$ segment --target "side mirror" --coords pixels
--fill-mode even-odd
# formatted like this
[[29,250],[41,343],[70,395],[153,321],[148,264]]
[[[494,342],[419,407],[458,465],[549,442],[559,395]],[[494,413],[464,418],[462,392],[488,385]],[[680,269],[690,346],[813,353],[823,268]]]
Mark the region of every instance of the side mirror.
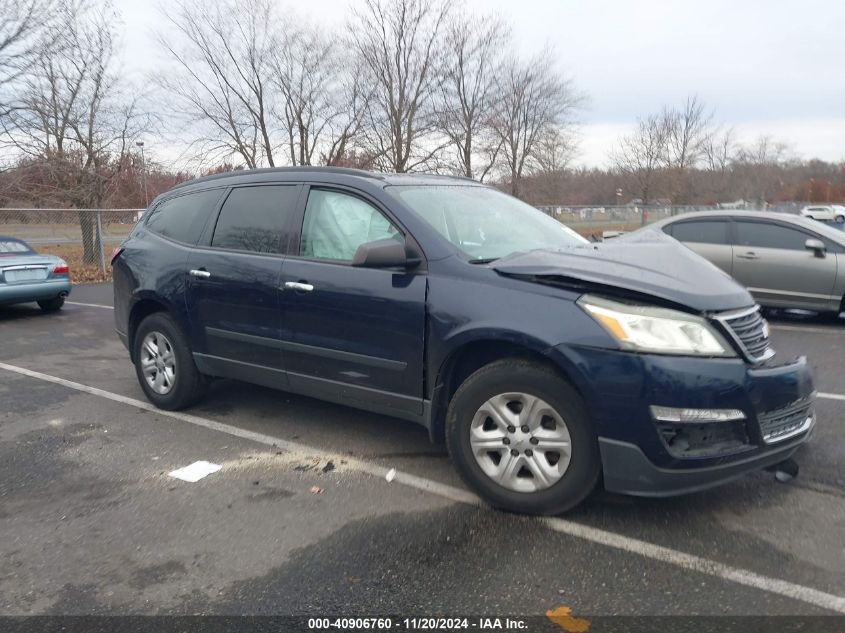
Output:
[[365,243],[359,246],[354,255],[351,265],[355,267],[380,268],[411,268],[419,264],[419,258],[409,258],[404,242],[391,238],[387,238]]
[[814,251],[815,256],[821,258],[825,257],[826,252],[826,248],[824,244],[821,240],[817,239],[810,238],[805,241],[805,247],[806,249]]

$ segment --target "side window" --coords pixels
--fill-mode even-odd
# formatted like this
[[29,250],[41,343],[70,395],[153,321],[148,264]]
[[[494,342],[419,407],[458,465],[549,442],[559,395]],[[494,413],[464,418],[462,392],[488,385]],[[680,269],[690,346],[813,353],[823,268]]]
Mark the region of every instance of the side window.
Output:
[[264,253],[280,253],[282,236],[286,221],[295,208],[299,187],[288,185],[262,185],[235,188],[230,192],[221,209],[211,242],[212,247]]
[[192,245],[196,243],[209,216],[213,211],[223,190],[215,189],[188,194],[165,200],[154,209],[147,220],[145,225],[148,230],[177,241]]
[[334,191],[312,189],[309,195],[304,216],[300,244],[300,255],[306,257],[351,262],[359,246],[368,242],[387,238],[404,239],[400,232],[373,206],[357,197]]
[[673,224],[671,235],[676,239],[682,242],[712,244],[717,244],[724,245],[728,243],[727,232],[728,222],[720,221],[687,221]]
[[812,236],[780,225],[757,222],[745,222],[739,221],[736,223],[737,231],[736,244],[740,246],[797,250],[805,251],[805,241]]

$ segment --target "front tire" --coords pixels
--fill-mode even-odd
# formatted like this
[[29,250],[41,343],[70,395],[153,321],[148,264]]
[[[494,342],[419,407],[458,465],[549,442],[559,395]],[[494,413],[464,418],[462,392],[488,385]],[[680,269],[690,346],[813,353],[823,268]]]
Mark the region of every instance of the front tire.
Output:
[[66,299],[62,296],[58,296],[51,299],[42,300],[38,300],[37,303],[43,312],[50,313],[60,311]]
[[159,408],[167,410],[179,410],[196,403],[204,396],[207,389],[208,379],[197,370],[187,339],[178,326],[169,315],[159,312],[146,317],[139,325],[134,337],[133,354],[137,378],[148,399]]
[[472,374],[457,390],[448,407],[446,429],[447,447],[457,470],[463,480],[487,502],[500,509],[526,514],[560,514],[574,507],[590,494],[599,480],[601,465],[596,435],[579,394],[553,369],[523,359],[506,359],[489,364]]
[[835,217],[835,221],[837,224],[841,224],[845,223],[845,215],[838,215]]

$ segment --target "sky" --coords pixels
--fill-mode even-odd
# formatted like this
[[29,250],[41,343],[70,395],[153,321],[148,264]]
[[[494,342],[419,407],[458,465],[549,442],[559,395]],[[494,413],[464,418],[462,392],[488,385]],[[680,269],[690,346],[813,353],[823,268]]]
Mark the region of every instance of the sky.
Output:
[[[464,0],[477,12],[496,12],[512,24],[516,48],[527,57],[547,45],[553,48],[558,67],[588,99],[580,115],[578,165],[607,166],[608,156],[621,135],[630,131],[638,118],[660,111],[666,105],[681,105],[689,94],[697,94],[714,114],[714,121],[733,128],[739,141],[751,142],[764,133],[786,142],[799,157],[845,162],[845,2],[836,0]],[[124,67],[134,74],[154,72],[158,64],[154,31],[162,20],[159,7],[166,11],[168,0],[114,0],[126,27],[124,39]],[[357,0],[279,0],[279,5],[330,27],[342,26],[347,9]],[[162,155],[150,146],[150,153]]]

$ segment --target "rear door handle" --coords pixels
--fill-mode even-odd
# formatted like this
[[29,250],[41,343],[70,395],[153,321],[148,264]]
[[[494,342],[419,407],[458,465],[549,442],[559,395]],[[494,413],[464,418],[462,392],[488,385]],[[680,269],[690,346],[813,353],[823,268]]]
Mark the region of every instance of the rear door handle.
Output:
[[753,252],[747,252],[745,253],[737,254],[737,257],[745,259],[753,260],[760,259],[760,256]]
[[290,281],[284,283],[284,289],[291,289],[300,292],[310,292],[314,290],[314,286],[310,284],[302,282],[294,282]]
[[211,277],[211,273],[205,270],[201,269],[193,269],[188,272],[191,276],[202,279],[207,279]]

